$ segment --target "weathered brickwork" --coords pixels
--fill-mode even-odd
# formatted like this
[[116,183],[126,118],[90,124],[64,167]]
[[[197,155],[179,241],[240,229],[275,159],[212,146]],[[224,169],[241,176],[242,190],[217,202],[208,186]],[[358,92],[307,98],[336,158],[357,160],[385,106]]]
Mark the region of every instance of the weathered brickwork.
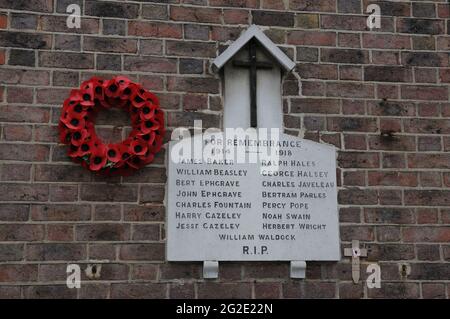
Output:
[[[0,298],[7,298],[220,298],[448,298],[450,294],[450,61],[450,5],[446,0],[404,1],[341,0],[174,0],[167,1],[19,0],[0,0]],[[290,280],[288,263],[221,263],[219,280],[202,280],[201,263],[165,263],[165,214],[163,204],[166,175],[163,153],[151,165],[133,176],[120,178],[100,178],[68,160],[65,146],[58,144],[57,123],[62,102],[73,87],[93,75],[110,76],[123,73],[157,93],[166,112],[169,130],[179,126],[193,126],[193,119],[202,119],[205,127],[220,127],[222,119],[222,87],[220,77],[210,71],[211,61],[251,23],[260,25],[269,37],[297,63],[295,73],[284,78],[283,95],[286,131],[291,134],[334,145],[339,149],[338,170],[341,238],[343,247],[349,247],[351,240],[358,239],[369,251],[368,259],[362,259],[361,282],[355,286],[351,279],[351,265],[348,257],[337,263],[308,262],[306,280]],[[80,290],[65,288],[67,263],[102,264],[100,279],[91,280],[83,273],[83,282]],[[127,132],[128,119],[119,112],[111,112],[98,119],[98,131],[105,139],[120,140]],[[368,289],[364,283],[366,264],[378,261],[382,271],[382,289]],[[81,29],[67,29],[65,8],[72,3],[82,5]],[[366,8],[372,2],[381,6],[381,28],[370,31],[366,25]]]

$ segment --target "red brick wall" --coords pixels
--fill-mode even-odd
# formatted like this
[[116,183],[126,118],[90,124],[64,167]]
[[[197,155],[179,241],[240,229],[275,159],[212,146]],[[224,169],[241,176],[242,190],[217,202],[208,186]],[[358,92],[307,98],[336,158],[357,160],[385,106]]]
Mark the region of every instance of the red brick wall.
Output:
[[[450,128],[449,83],[450,7],[446,1],[289,0],[171,0],[164,1],[0,0],[0,284],[0,297],[24,298],[45,297],[146,297],[150,298],[205,297],[326,297],[330,298],[367,297],[446,298],[450,293]],[[369,250],[369,258],[363,260],[362,279],[368,262],[379,262],[382,272],[382,289],[369,289],[362,283],[352,284],[349,257],[338,263],[308,263],[306,280],[290,280],[288,263],[220,263],[220,279],[211,281],[201,279],[201,263],[165,263],[164,209],[163,205],[165,173],[162,153],[153,164],[132,177],[120,178],[100,178],[70,162],[65,155],[65,147],[58,144],[56,127],[62,102],[73,87],[95,74],[107,77],[123,73],[157,93],[165,110],[169,127],[192,126],[194,119],[202,119],[205,126],[221,126],[221,78],[209,72],[211,60],[250,23],[262,25],[269,37],[297,62],[297,71],[301,79],[301,93],[295,76],[291,75],[284,82],[285,125],[289,133],[335,145],[340,149],[338,161],[339,196],[342,246],[348,247],[352,239],[359,239]],[[100,279],[93,281],[84,277],[81,290],[65,288],[66,264],[74,262],[83,266],[94,261],[103,264]],[[124,115],[113,112],[98,121],[104,138],[121,139]],[[67,29],[65,8],[69,3],[80,3],[83,8],[82,29]],[[366,26],[365,9],[369,3],[378,3],[382,10],[382,28],[370,32]]]

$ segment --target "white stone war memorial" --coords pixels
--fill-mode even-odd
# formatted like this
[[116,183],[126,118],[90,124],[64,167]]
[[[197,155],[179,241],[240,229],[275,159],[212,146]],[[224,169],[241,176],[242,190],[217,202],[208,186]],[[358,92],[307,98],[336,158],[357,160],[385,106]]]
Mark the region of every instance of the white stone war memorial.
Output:
[[[305,278],[306,261],[340,261],[340,248],[338,220],[336,175],[336,152],[335,147],[283,134],[282,127],[283,118],[281,89],[282,75],[292,71],[295,65],[257,26],[251,26],[213,62],[215,69],[223,73],[224,87],[224,130],[220,132],[205,132],[170,142],[168,157],[168,189],[166,193],[167,221],[167,261],[204,261],[204,278],[217,278],[218,261],[291,261],[291,278]],[[248,134],[234,134],[243,131]]]

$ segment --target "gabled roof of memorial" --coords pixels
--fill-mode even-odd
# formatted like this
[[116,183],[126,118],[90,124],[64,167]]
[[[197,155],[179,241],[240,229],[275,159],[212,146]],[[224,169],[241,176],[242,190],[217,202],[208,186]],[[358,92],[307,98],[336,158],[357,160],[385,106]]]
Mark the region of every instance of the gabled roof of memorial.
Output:
[[259,27],[255,25],[251,25],[238,39],[234,42],[220,55],[213,61],[213,64],[218,71],[237,53],[252,39],[255,38],[272,56],[286,71],[291,71],[295,67],[295,63],[281,50],[263,33]]

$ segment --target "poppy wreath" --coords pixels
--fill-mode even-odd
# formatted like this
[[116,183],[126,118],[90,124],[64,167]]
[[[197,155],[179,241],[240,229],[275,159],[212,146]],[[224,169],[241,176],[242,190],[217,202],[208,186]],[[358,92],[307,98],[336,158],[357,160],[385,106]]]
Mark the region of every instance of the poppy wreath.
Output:
[[[80,88],[72,90],[70,96],[64,102],[59,123],[60,141],[65,144],[69,145],[68,154],[74,161],[94,172],[107,175],[127,175],[152,162],[156,153],[158,153],[162,147],[165,130],[164,123],[164,114],[159,105],[158,97],[143,88],[140,84],[132,82],[124,76],[118,76],[110,80],[105,80],[95,77],[83,82]],[[120,143],[110,144],[104,144],[95,132],[95,118],[99,111],[112,107],[118,107],[128,112],[131,118],[132,130],[128,137]]]

